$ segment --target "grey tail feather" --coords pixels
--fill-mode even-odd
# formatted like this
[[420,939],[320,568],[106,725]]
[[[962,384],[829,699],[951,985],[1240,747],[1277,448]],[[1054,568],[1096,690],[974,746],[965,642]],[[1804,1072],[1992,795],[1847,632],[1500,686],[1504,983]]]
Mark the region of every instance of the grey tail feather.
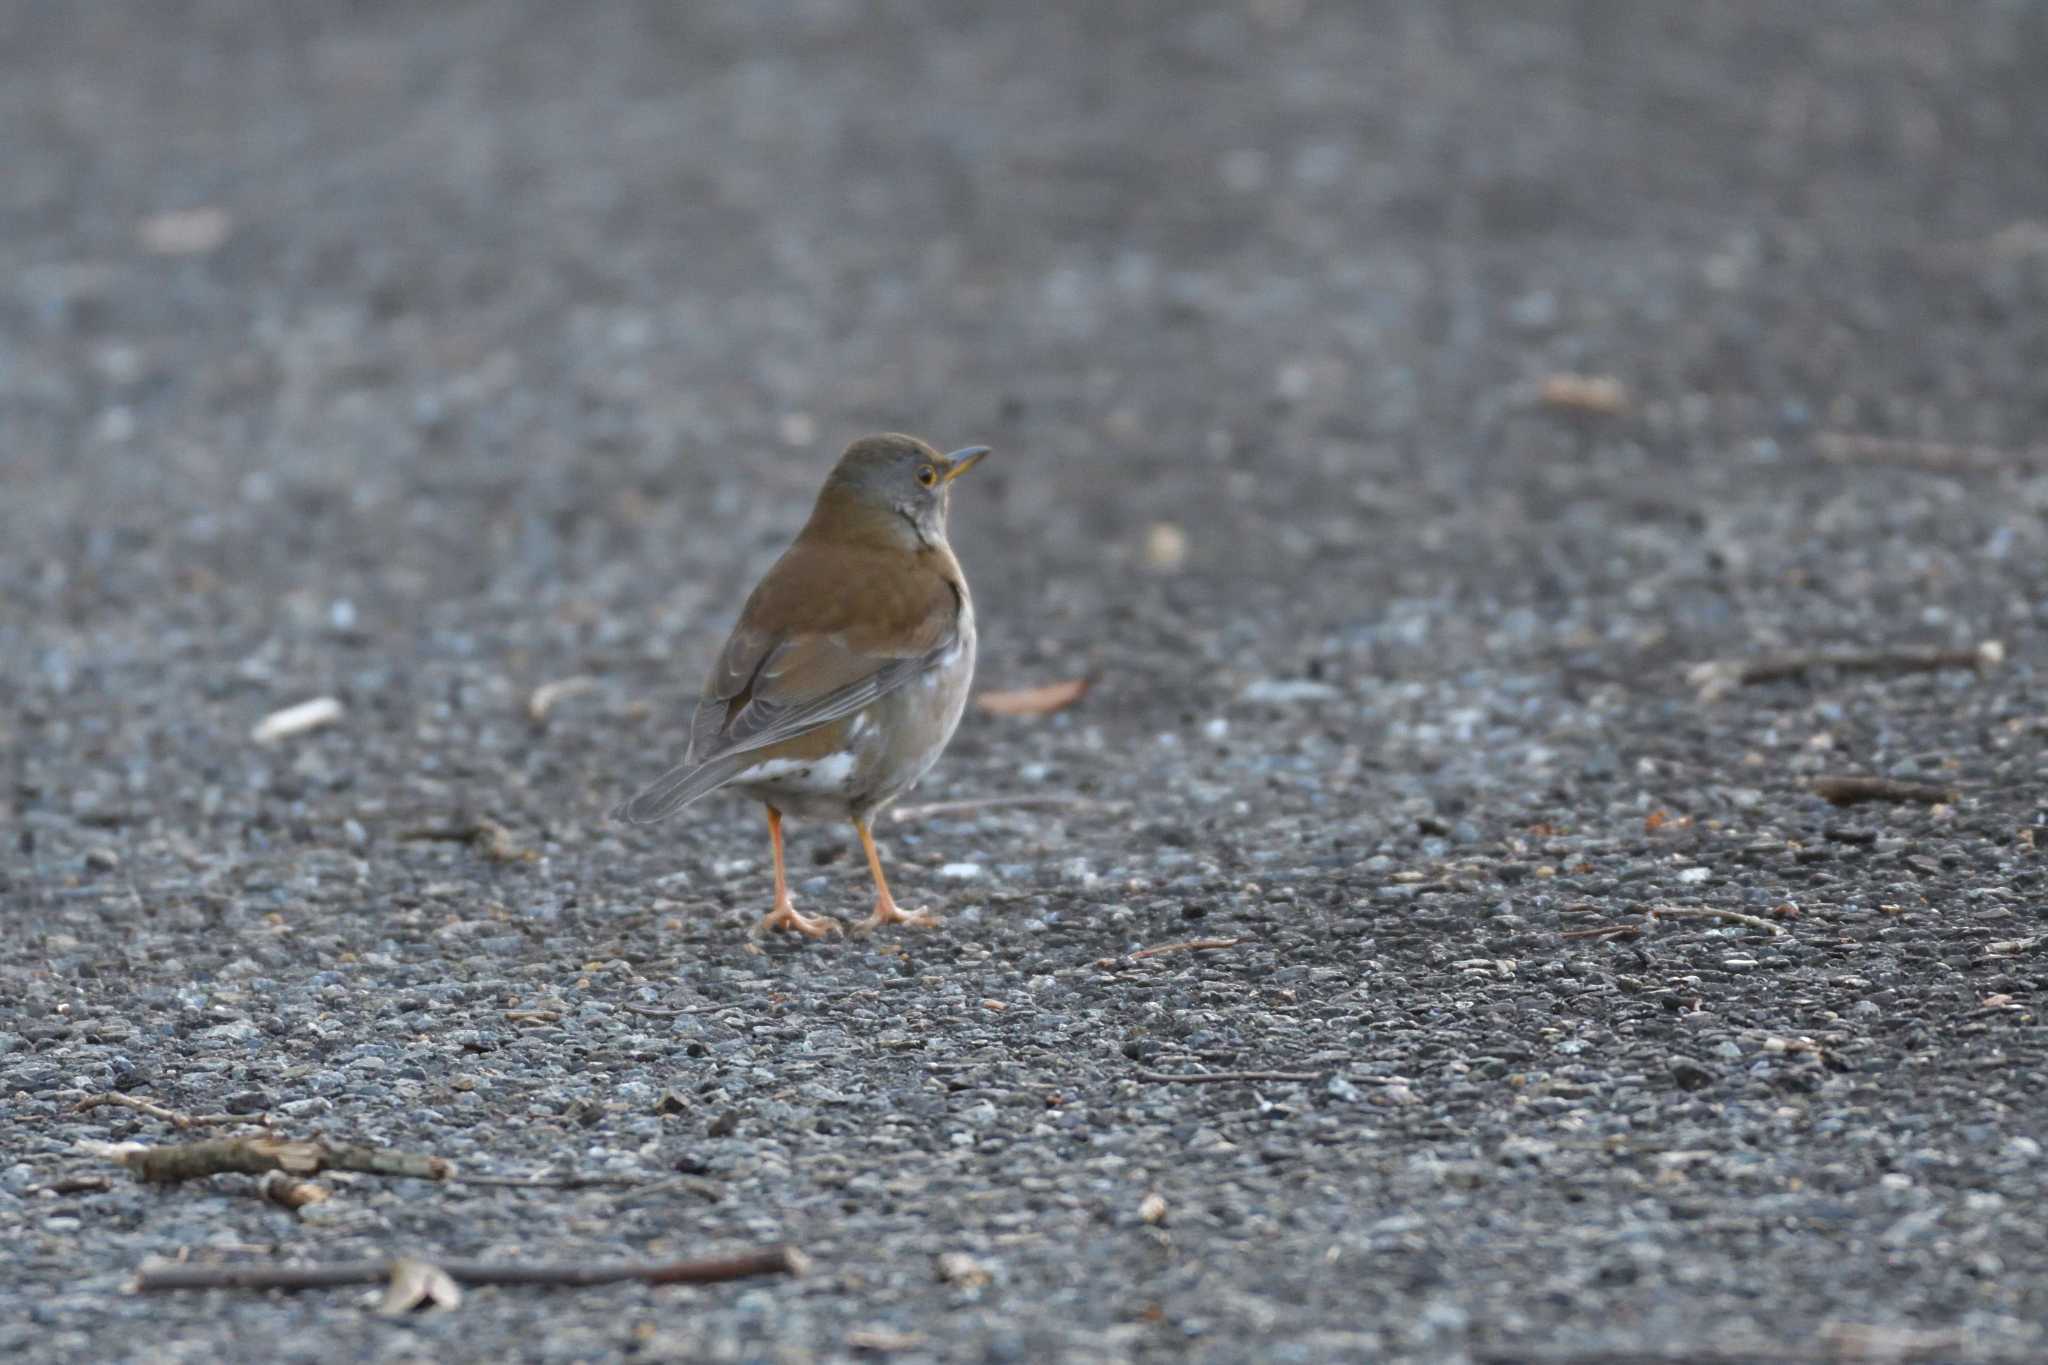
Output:
[[612,817],[635,823],[651,823],[659,820],[722,785],[737,773],[744,762],[727,757],[700,764],[684,764],[672,769],[629,800],[612,809]]

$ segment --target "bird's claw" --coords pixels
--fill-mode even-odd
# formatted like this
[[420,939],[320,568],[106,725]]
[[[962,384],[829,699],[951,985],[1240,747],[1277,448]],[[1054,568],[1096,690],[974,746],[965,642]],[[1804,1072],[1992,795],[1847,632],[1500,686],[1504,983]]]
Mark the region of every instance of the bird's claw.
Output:
[[854,927],[853,933],[864,936],[887,924],[901,924],[916,928],[933,929],[940,927],[943,921],[929,909],[902,910],[891,902],[879,903],[873,913]]
[[839,921],[825,916],[807,916],[797,912],[791,905],[785,904],[774,908],[758,922],[750,932],[750,938],[758,942],[774,930],[787,930],[815,939],[843,933],[845,928]]

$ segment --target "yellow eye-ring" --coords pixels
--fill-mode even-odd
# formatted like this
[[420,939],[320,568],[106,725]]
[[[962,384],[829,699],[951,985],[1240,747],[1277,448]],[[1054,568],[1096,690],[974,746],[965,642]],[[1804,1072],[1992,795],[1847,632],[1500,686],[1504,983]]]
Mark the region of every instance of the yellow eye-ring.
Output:
[[918,469],[916,477],[921,486],[928,488],[933,487],[938,481],[938,474],[934,467],[925,464]]

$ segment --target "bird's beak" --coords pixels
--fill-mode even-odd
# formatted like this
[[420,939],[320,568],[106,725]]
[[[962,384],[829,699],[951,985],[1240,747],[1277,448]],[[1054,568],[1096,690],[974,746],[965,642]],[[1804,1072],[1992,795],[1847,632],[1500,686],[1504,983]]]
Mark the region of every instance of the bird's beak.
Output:
[[990,452],[990,448],[985,446],[972,446],[953,452],[946,456],[948,464],[942,483],[949,483],[969,470]]

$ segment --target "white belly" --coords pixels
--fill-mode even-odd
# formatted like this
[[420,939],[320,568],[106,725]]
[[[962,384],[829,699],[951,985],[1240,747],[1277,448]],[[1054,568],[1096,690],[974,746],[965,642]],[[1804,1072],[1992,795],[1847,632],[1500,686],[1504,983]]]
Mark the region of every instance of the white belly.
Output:
[[[977,645],[971,607],[963,612],[957,645],[930,668],[856,715],[848,725],[846,750],[819,758],[777,758],[752,768],[731,784],[731,789],[771,805],[789,815],[813,818],[845,818],[868,815],[904,793],[935,764],[960,723],[970,691]],[[909,736],[922,736],[922,742],[908,743]]]
[[875,774],[875,800],[878,805],[899,796],[921,778],[937,761],[960,724],[971,689],[977,644],[971,610],[963,614],[961,635],[956,648],[930,670],[870,708],[870,714],[879,725],[899,734],[915,732],[929,735],[928,741],[915,747],[900,745]]

